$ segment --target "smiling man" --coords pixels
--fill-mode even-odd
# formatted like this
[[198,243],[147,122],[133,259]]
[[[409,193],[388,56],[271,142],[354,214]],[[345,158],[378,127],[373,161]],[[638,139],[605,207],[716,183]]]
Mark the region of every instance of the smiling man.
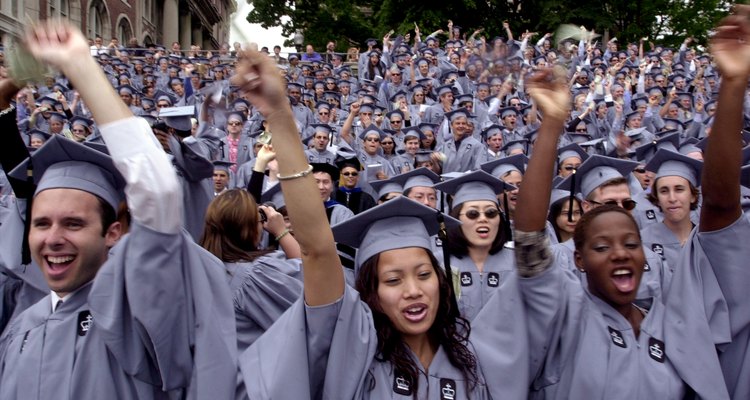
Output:
[[[236,379],[234,312],[219,261],[203,252],[182,229],[182,191],[174,169],[144,120],[134,117],[109,84],[96,62],[90,56],[86,40],[76,28],[60,21],[44,21],[27,34],[26,42],[32,55],[63,72],[77,88],[88,105],[108,145],[110,156],[62,137],[54,137],[10,173],[16,179],[25,179],[32,163],[36,186],[30,217],[29,248],[50,289],[50,293],[19,315],[8,327],[0,364],[0,399],[95,398],[232,398]],[[129,235],[125,238],[115,212],[126,197],[133,220]]]

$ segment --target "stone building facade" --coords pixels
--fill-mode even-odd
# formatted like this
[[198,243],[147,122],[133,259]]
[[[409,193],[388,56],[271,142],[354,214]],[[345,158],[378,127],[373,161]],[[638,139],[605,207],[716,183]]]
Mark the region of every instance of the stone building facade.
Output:
[[155,43],[170,47],[173,42],[178,42],[183,50],[195,43],[205,49],[216,49],[223,43],[228,42],[230,15],[236,11],[235,0],[1,0],[0,5],[0,38],[10,35],[20,36],[29,20],[34,21],[55,17],[67,18],[80,28],[92,40],[96,35],[103,37],[106,44],[112,38],[118,38],[121,44],[126,44],[130,38],[135,37],[141,45]]

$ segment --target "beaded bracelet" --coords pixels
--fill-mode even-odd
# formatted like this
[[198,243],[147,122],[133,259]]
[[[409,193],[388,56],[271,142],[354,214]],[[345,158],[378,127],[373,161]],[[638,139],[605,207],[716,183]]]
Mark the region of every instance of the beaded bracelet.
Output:
[[308,175],[312,172],[313,169],[312,165],[308,165],[308,169],[307,167],[304,171],[286,176],[277,175],[277,180],[282,181],[291,180],[304,177]]
[[290,231],[289,229],[285,229],[284,231],[277,236],[275,238],[276,242],[280,242],[281,239],[290,233]]

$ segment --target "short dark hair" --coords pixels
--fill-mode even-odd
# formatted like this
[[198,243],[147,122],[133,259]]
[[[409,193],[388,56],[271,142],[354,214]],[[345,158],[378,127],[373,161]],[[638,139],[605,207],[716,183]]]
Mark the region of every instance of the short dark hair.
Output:
[[105,236],[109,227],[114,223],[118,221],[116,211],[110,204],[100,197],[94,194],[99,204],[99,208],[102,226],[102,236]]
[[577,251],[581,251],[583,248],[587,237],[589,236],[588,229],[592,222],[601,215],[608,212],[615,212],[625,215],[632,223],[638,235],[639,239],[641,238],[640,230],[636,221],[629,211],[617,205],[609,204],[605,204],[585,212],[576,225],[573,236],[574,245]]

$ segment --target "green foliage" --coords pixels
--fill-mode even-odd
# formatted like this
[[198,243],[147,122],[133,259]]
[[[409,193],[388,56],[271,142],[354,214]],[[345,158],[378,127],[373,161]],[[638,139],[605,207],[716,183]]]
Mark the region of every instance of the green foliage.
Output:
[[708,32],[728,10],[728,0],[612,0],[605,2],[593,0],[525,0],[431,0],[427,2],[408,0],[317,0],[288,0],[281,2],[273,0],[248,0],[254,7],[247,19],[252,23],[260,23],[264,27],[281,26],[285,36],[292,38],[297,29],[304,34],[305,43],[313,44],[316,49],[323,49],[328,40],[337,41],[337,51],[344,51],[351,45],[363,46],[365,39],[373,37],[379,40],[392,28],[396,35],[414,34],[414,23],[417,22],[423,37],[438,29],[446,30],[449,19],[462,28],[462,34],[469,35],[476,29],[484,27],[483,35],[489,39],[495,36],[505,36],[502,26],[503,21],[508,21],[515,38],[527,30],[540,33],[554,32],[557,26],[564,23],[584,26],[608,37],[617,37],[620,42],[636,42],[643,37],[677,47],[687,36],[693,36],[698,44],[706,44]]

